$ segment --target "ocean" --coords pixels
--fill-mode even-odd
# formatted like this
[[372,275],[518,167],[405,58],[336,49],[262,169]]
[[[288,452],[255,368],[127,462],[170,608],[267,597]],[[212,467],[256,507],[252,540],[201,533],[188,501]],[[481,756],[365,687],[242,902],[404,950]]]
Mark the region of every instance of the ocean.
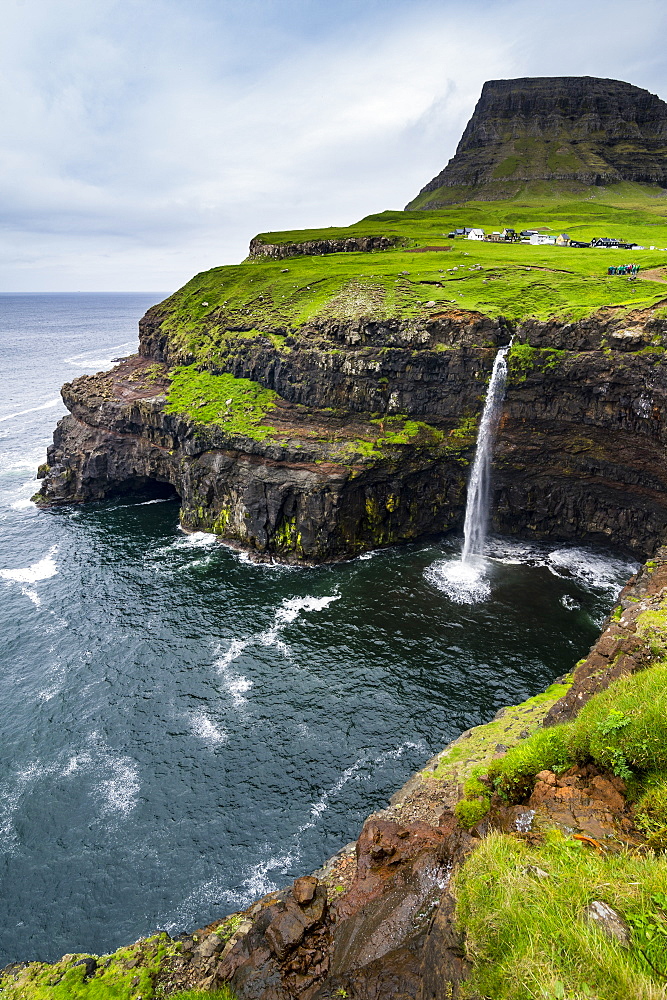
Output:
[[105,953],[160,928],[175,933],[205,924],[314,869],[358,834],[366,814],[383,806],[408,776],[463,730],[489,720],[500,707],[536,694],[586,652],[634,564],[616,554],[559,545],[533,545],[494,537],[490,543],[490,593],[474,604],[459,603],[445,588],[446,566],[459,555],[460,538],[378,551],[341,565],[304,569],[255,563],[204,533],[185,535],[178,527],[178,501],[128,497],[42,511],[29,500],[40,484],[35,477],[58,419],[66,412],[58,394],[61,383],[111,366],[114,358],[136,351],[138,319],[162,294],[0,295],[0,318],[4,391],[0,403],[0,734],[0,964],[27,959],[52,960],[67,952]]

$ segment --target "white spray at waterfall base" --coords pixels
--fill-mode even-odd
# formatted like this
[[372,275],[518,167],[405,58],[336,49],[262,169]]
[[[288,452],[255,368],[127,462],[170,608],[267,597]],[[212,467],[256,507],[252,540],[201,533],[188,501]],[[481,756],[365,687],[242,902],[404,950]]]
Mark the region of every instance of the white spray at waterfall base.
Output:
[[427,579],[446,592],[450,598],[458,603],[474,603],[486,599],[490,593],[490,585],[485,574],[484,549],[488,528],[491,469],[494,445],[504,397],[507,374],[507,355],[511,345],[499,349],[495,358],[478,432],[475,455],[468,486],[464,526],[464,541],[460,561],[435,564],[426,571]]

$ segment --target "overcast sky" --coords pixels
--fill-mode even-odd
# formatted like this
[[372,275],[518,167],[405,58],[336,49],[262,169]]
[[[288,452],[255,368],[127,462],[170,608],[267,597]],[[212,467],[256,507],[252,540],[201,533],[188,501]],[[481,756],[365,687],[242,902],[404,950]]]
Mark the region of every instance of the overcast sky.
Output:
[[260,231],[347,224],[377,211],[402,208],[451,157],[485,79],[553,75],[593,75],[626,80],[667,98],[667,4],[660,0],[335,0],[4,0],[0,14],[0,189],[3,239],[0,248],[0,291],[172,290],[203,269],[244,258],[251,235]]

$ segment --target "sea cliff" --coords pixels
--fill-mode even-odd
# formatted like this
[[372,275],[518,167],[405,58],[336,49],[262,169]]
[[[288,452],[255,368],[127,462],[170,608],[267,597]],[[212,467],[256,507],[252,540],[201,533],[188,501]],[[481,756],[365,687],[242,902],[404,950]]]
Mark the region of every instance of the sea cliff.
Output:
[[164,333],[169,321],[159,306],[142,320],[140,352],[107,373],[81,377],[63,387],[63,398],[72,415],[61,420],[43,470],[42,502],[77,503],[143,487],[172,487],[182,499],[181,522],[186,529],[214,532],[260,557],[315,562],[349,557],[369,549],[444,532],[461,524],[467,471],[486,384],[498,346],[514,338],[509,357],[510,375],[497,451],[492,509],[495,528],[527,537],[613,542],[640,556],[648,555],[667,526],[667,476],[662,458],[667,437],[667,393],[663,373],[667,326],[663,307],[629,311],[606,309],[573,323],[529,319],[516,324],[460,309],[411,321],[334,321],[311,323],[287,336],[261,331],[231,339],[215,361],[203,369]]

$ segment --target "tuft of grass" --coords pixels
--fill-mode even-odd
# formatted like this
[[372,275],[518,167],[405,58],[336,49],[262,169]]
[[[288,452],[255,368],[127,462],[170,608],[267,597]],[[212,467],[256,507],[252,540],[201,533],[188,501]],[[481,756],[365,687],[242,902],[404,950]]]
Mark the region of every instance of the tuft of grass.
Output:
[[635,822],[637,826],[647,837],[649,846],[656,850],[667,851],[667,775],[663,772],[658,772],[647,776],[643,784],[643,792],[640,796],[635,806]]
[[576,761],[592,758],[596,763],[627,779],[634,772],[646,772],[659,769],[667,771],[667,665],[659,664],[648,669],[618,680],[606,690],[595,695],[583,708],[569,727],[568,740],[569,750]]
[[667,773],[667,664],[658,663],[652,667],[616,681],[608,689],[593,696],[572,722],[545,729],[538,729],[524,741],[511,748],[503,758],[490,762],[488,774],[496,791],[509,802],[518,802],[530,793],[537,773],[546,769],[561,773],[575,763],[584,763],[590,760],[627,781],[639,784],[648,772]]
[[563,725],[545,729],[538,729],[527,739],[513,748],[503,757],[490,765],[488,772],[496,790],[507,801],[518,802],[531,792],[534,782],[534,776],[542,770],[548,769],[560,774],[571,766],[572,756],[567,742],[568,726]]
[[[463,985],[464,997],[481,996],[502,1000],[635,1000],[665,1000],[666,950],[661,940],[655,945],[643,929],[658,925],[667,916],[660,906],[667,888],[667,865],[654,855],[598,853],[554,831],[542,844],[533,847],[509,835],[492,834],[484,838],[479,847],[470,854],[454,879],[457,922],[465,933],[466,951],[473,964],[471,978]],[[627,950],[585,919],[584,910],[591,902],[600,900],[615,908],[634,930]]]
[[216,375],[206,371],[200,371],[196,365],[178,367],[172,371],[165,412],[183,416],[197,424],[214,424],[230,434],[237,434],[263,441],[270,436],[271,428],[261,424],[263,419],[274,404],[278,394],[248,379],[236,378],[229,374]]

